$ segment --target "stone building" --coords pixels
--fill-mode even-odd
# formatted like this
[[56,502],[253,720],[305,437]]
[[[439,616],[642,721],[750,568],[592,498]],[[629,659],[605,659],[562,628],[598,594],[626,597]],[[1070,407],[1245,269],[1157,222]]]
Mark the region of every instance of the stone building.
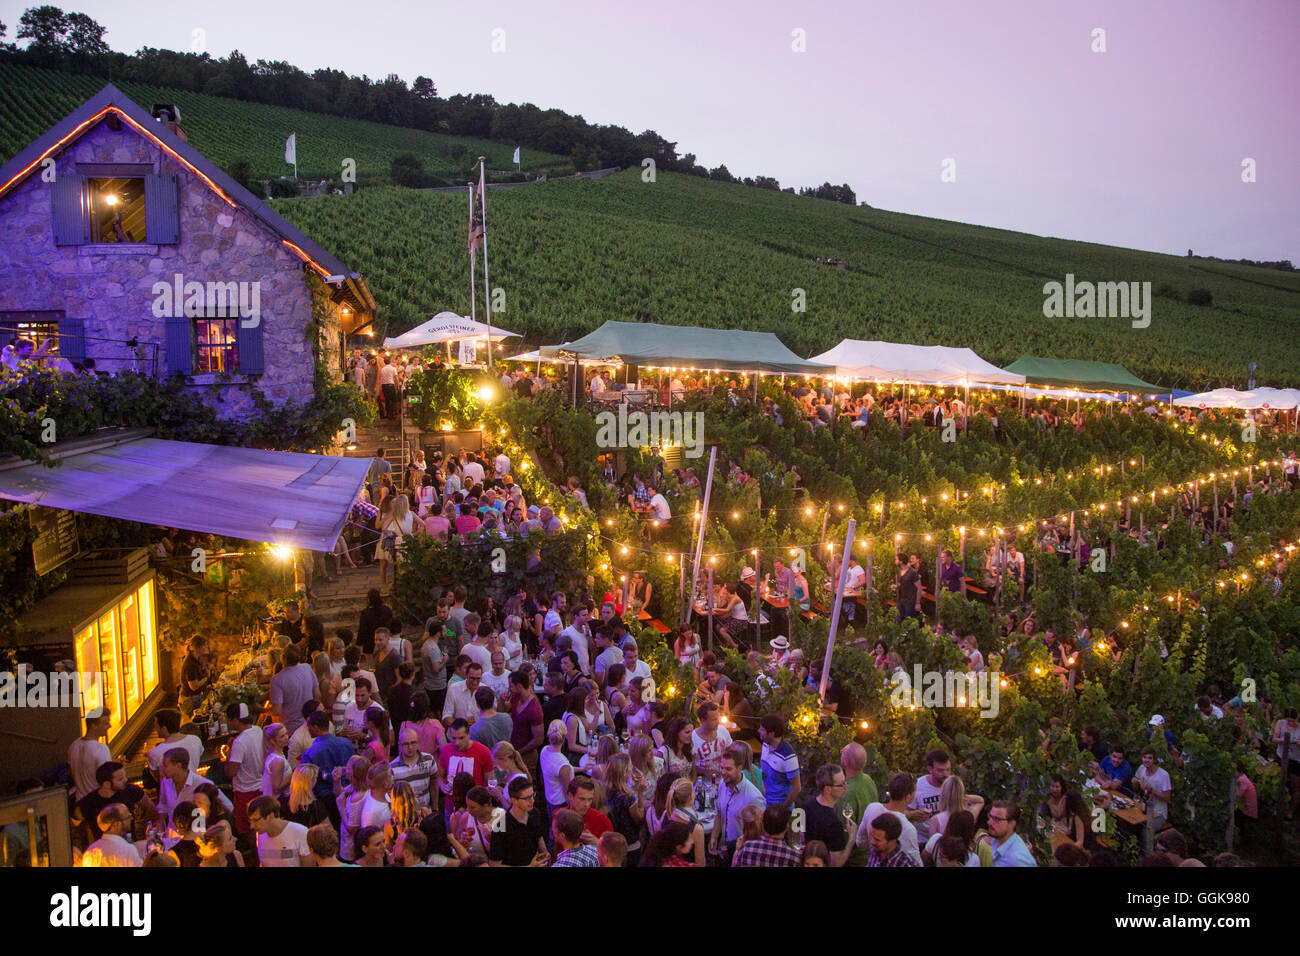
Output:
[[151,114],[110,84],[0,168],[0,346],[17,336],[54,340],[61,356],[75,363],[91,358],[97,371],[134,370],[161,376],[181,374],[226,418],[251,410],[250,388],[259,389],[275,404],[312,398],[318,353],[332,378],[342,377],[347,338],[373,322],[375,303],[362,277],[299,231],[186,142],[175,107],[155,106]]

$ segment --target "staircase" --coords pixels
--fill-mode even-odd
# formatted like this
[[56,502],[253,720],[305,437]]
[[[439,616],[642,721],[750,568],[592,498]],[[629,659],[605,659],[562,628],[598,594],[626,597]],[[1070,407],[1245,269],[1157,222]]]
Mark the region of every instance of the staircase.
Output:
[[405,429],[398,420],[377,419],[372,425],[357,428],[355,449],[343,451],[346,457],[374,458],[377,450],[383,448],[387,459],[395,472],[394,481],[400,483],[401,474],[412,459],[410,442],[405,433],[411,431],[409,427]]
[[[333,637],[339,628],[348,628],[355,633],[360,613],[365,606],[367,593],[370,589],[379,587],[379,570],[377,564],[362,565],[355,569],[347,567],[345,562],[342,577],[332,584],[318,578],[313,584],[312,590],[313,596],[308,602],[308,612],[321,618],[326,639]],[[353,558],[360,565],[360,552],[353,552]],[[329,561],[332,572],[333,560],[330,556]]]

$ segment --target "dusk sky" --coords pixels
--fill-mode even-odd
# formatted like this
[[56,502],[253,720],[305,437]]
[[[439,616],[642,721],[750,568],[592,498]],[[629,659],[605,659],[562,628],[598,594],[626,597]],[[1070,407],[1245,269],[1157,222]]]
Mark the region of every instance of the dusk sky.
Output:
[[[325,65],[359,75],[431,76],[441,95],[470,91],[580,114],[592,122],[655,130],[710,168],[724,162],[734,175],[775,175],[784,187],[845,182],[876,208],[1155,251],[1300,261],[1300,135],[1299,4],[1294,0],[1253,0],[1248,4],[1196,0],[1078,3],[941,0],[803,5],[768,2],[519,2],[428,4],[318,0],[310,4],[271,4],[249,0],[121,4],[120,0],[78,0],[62,8],[86,12],[107,27],[110,47],[130,53],[143,46],[190,50],[196,27],[204,30],[208,51],[218,58],[237,48],[249,59],[284,59],[308,71]],[[13,41],[24,3],[0,0],[0,15]],[[1257,182],[1242,182],[1242,160],[1255,159]],[[942,163],[955,159],[956,182],[941,182]],[[504,29],[505,52],[491,52],[493,29]],[[1106,52],[1092,52],[1095,28],[1105,29]],[[804,30],[806,53],[791,50],[795,29]]]

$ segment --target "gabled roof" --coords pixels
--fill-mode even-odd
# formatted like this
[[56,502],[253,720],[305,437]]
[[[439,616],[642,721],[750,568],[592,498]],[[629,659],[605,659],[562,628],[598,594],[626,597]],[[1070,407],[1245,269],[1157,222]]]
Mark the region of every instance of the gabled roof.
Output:
[[1024,376],[1005,372],[980,358],[971,349],[940,346],[925,346],[877,341],[845,339],[829,351],[813,356],[810,360],[836,366],[836,375],[844,378],[946,385],[964,385],[974,383],[1025,384]]
[[632,322],[606,321],[600,328],[575,341],[540,349],[543,358],[576,358],[583,360],[620,359],[624,364],[768,373],[833,374],[833,367],[802,359],[786,347],[773,333]]
[[1121,365],[1083,360],[1063,360],[1023,355],[1005,368],[1006,372],[1024,376],[1030,384],[1042,384],[1069,388],[1098,389],[1119,392],[1144,393],[1168,393],[1169,389],[1148,383],[1138,378]]
[[325,279],[340,282],[360,280],[360,275],[305,235],[201,153],[180,138],[112,84],[108,84],[94,96],[61,120],[0,168],[0,200],[27,177],[40,170],[42,161],[60,151],[89,131],[109,111],[115,112],[145,136],[153,139],[188,166],[229,202],[244,208],[274,232],[294,253],[317,269]]

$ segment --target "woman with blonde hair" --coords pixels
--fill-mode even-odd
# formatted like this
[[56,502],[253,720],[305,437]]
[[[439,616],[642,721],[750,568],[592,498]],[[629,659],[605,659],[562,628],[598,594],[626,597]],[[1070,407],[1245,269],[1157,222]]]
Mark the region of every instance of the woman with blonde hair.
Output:
[[675,821],[687,824],[691,829],[691,841],[694,848],[693,857],[696,866],[705,867],[705,838],[703,829],[695,809],[694,783],[688,778],[683,777],[675,781],[670,787],[664,818],[660,825],[660,830],[666,823]]
[[334,672],[330,656],[327,652],[322,651],[315,654],[312,658],[312,667],[318,682],[319,698],[322,705],[326,710],[332,710],[334,702],[341,688],[341,667],[339,673]]
[[281,800],[287,809],[284,819],[310,828],[329,819],[327,809],[315,797],[314,789],[319,775],[319,767],[309,763],[305,763],[293,770],[288,792],[287,801]]
[[289,732],[283,724],[273,723],[264,728],[265,754],[261,788],[262,795],[269,796],[282,800],[289,790],[292,769],[285,755],[285,750],[289,742]]
[[241,853],[236,847],[235,839],[229,822],[221,820],[208,826],[205,832],[196,839],[201,867],[244,867],[244,861]]
[[573,765],[564,754],[564,745],[567,738],[567,733],[564,723],[559,720],[552,720],[547,729],[547,746],[542,748],[539,758],[541,776],[548,819],[555,810],[564,807],[567,802],[567,787],[573,776]]
[[652,739],[646,735],[632,738],[628,745],[628,753],[630,764],[630,772],[633,788],[646,804],[653,795],[657,782],[664,770],[663,761],[655,752]]
[[510,782],[519,776],[531,781],[531,776],[526,765],[514,746],[509,741],[501,741],[492,750],[494,769],[488,781],[489,788],[504,806],[508,803],[508,796]]
[[604,781],[609,762],[619,751],[619,739],[611,734],[606,734],[599,737],[595,743],[595,752],[586,768],[579,769],[587,769],[593,780],[599,783]]
[[955,773],[946,778],[942,786],[936,811],[929,823],[929,834],[944,834],[951,815],[963,810],[969,810],[977,819],[986,801],[980,796],[967,794],[962,779]]
[[342,776],[334,781],[340,818],[340,858],[345,862],[351,863],[356,861],[356,837],[361,825],[361,813],[368,791],[367,777],[371,762],[368,756],[358,755],[350,759]]
[[603,805],[616,832],[626,839],[629,862],[625,865],[635,866],[640,857],[642,830],[646,816],[646,806],[641,794],[632,786],[630,757],[626,754],[618,753],[611,758],[606,768],[605,787],[606,793]]
[[399,837],[409,829],[418,828],[420,823],[429,811],[420,804],[409,781],[398,781],[393,784],[390,794],[391,815],[384,827],[387,847],[391,850]]
[[415,515],[411,512],[409,498],[404,494],[398,494],[393,500],[391,512],[381,527],[381,536],[378,553],[380,564],[380,582],[382,586],[385,581],[386,565],[390,559],[395,563],[402,552],[406,538],[416,533],[425,533],[424,524],[416,520]]

